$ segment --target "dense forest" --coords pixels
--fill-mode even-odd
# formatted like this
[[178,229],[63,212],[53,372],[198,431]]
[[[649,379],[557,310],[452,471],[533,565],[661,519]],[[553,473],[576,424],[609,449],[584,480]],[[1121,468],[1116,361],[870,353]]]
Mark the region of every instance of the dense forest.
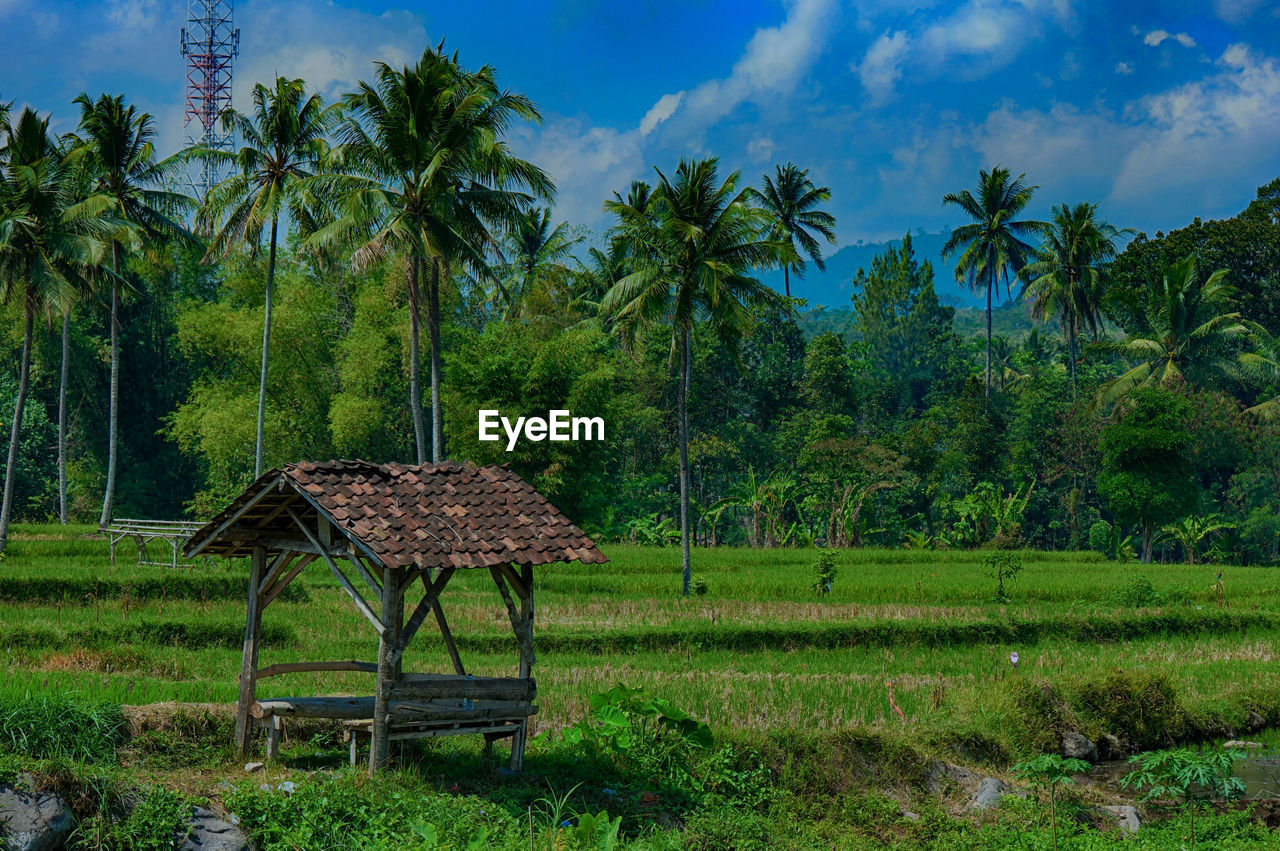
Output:
[[[846,309],[811,310],[791,291],[833,240],[837,223],[822,210],[832,191],[789,162],[754,183],[706,158],[659,166],[648,179],[601,198],[613,226],[603,234],[553,220],[554,179],[503,141],[510,124],[539,118],[531,100],[500,88],[491,67],[472,72],[436,48],[410,68],[377,67],[371,82],[331,106],[294,79],[256,87],[250,109],[223,116],[239,137],[234,152],[191,149],[163,159],[153,148],[154,122],[119,96],[81,97],[78,131],[57,139],[39,113],[6,109],[0,127],[0,265],[5,331],[0,403],[11,440],[2,520],[207,517],[273,464],[334,457],[425,463],[445,459],[510,464],[594,536],[679,546],[684,485],[690,545],[1096,548],[1118,558],[1273,563],[1280,540],[1280,436],[1271,417],[1280,386],[1280,179],[1261,188],[1239,215],[1149,236],[1115,226],[1088,200],[1054,207],[1047,222],[1028,217],[1037,187],[1003,167],[982,171],[972,191],[939,186],[938,198],[971,220],[950,235],[956,273],[985,298],[1012,333],[966,319],[938,301],[932,267],[915,255],[909,235],[858,274]],[[606,420],[604,442],[478,442],[477,411],[494,408],[511,418],[562,409]],[[175,187],[194,161],[218,159],[228,177],[199,203]],[[781,268],[785,294],[763,285],[761,275]]]

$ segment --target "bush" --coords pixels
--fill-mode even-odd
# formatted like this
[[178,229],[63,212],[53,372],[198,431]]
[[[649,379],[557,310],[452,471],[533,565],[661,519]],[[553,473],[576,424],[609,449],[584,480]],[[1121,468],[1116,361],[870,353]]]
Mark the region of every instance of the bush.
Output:
[[1108,600],[1113,604],[1131,608],[1176,606],[1191,606],[1191,592],[1185,586],[1173,585],[1163,590],[1156,589],[1148,576],[1141,573],[1131,577],[1125,588],[1112,594]]
[[1083,682],[1077,690],[1076,710],[1099,731],[1114,734],[1130,750],[1149,750],[1169,745],[1185,737],[1186,713],[1168,676],[1163,673],[1140,671],[1116,671],[1099,680]]
[[119,706],[107,703],[78,701],[64,695],[45,694],[38,696],[26,695],[20,696],[0,696],[0,747],[17,754],[39,759],[62,758],[79,761],[106,761],[114,759],[116,747],[125,737],[124,719]]
[[838,572],[836,561],[837,552],[829,549],[822,551],[813,566],[813,578],[810,587],[821,596],[829,595]]

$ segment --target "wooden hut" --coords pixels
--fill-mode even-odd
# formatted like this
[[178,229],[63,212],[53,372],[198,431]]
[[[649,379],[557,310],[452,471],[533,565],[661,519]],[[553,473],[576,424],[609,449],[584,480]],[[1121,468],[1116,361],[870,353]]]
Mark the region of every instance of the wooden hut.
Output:
[[[504,467],[448,463],[430,466],[334,461],[292,464],[266,473],[188,541],[184,554],[250,558],[248,605],[235,733],[238,750],[247,756],[254,727],[266,728],[269,759],[278,753],[282,719],[290,716],[340,719],[346,726],[354,764],[359,740],[370,739],[370,773],[386,762],[389,740],[467,733],[484,734],[487,748],[496,738],[512,738],[511,770],[521,770],[529,717],[535,713],[533,567],[556,562],[603,563],[606,559],[593,542],[525,481]],[[310,563],[319,561],[331,572],[378,637],[377,662],[323,661],[259,665],[259,638],[262,613]],[[491,574],[520,647],[518,677],[474,677],[467,674],[441,604],[441,595],[456,570],[485,569]],[[372,697],[324,696],[257,699],[258,680],[281,674],[316,671],[363,671],[377,674]],[[454,669],[452,674],[403,672],[402,656],[427,617],[434,617]],[[406,601],[419,584],[423,592],[406,620]]]

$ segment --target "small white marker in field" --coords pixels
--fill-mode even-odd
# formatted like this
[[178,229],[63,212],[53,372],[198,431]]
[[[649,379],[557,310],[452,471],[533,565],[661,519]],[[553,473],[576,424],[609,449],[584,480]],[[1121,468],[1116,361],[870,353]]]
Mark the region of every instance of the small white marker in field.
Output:
[[1019,659],[1019,654],[1015,651],[1010,654],[1010,660],[1012,664],[1015,669],[1018,665]]

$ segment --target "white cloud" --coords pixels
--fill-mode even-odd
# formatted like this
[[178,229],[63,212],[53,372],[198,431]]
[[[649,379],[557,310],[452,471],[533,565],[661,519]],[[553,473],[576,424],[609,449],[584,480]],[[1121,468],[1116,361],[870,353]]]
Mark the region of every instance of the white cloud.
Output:
[[676,93],[663,95],[649,110],[642,119],[639,125],[639,131],[641,135],[647,135],[653,131],[656,126],[671,117],[684,98],[685,92],[681,91]]
[[856,63],[851,70],[856,71],[873,104],[882,104],[891,99],[896,85],[902,76],[902,70],[910,49],[910,40],[907,34],[901,31],[883,33],[867,51],[861,63]]
[[1229,23],[1238,24],[1246,20],[1263,5],[1263,0],[1214,0],[1214,9],[1219,18]]
[[1018,6],[972,0],[952,15],[928,28],[921,38],[929,55],[939,61],[955,56],[989,56],[999,51],[1012,41],[1025,35],[1025,16],[1020,13]]
[[645,163],[641,147],[642,137],[638,129],[625,131],[607,127],[591,127],[580,119],[555,118],[539,129],[521,125],[512,133],[513,145],[521,156],[537,164],[553,176],[557,184],[556,217],[562,219],[582,223],[597,223],[602,217],[601,203],[613,191],[623,191],[629,182],[644,175]]
[[1147,33],[1143,39],[1144,44],[1149,46],[1156,47],[1168,40],[1172,39],[1184,47],[1194,47],[1196,44],[1195,40],[1187,33],[1182,33],[1172,34],[1163,29],[1156,29]]
[[747,145],[747,152],[748,156],[753,163],[758,163],[767,161],[771,159],[776,148],[775,144],[772,139],[764,136],[759,136],[752,139]]
[[1132,65],[1130,63],[1121,61],[1115,67],[1115,73],[1123,76],[1132,74],[1134,70]]
[[127,33],[151,32],[157,24],[157,13],[161,10],[157,0],[114,0],[107,5],[106,16],[110,23]]

